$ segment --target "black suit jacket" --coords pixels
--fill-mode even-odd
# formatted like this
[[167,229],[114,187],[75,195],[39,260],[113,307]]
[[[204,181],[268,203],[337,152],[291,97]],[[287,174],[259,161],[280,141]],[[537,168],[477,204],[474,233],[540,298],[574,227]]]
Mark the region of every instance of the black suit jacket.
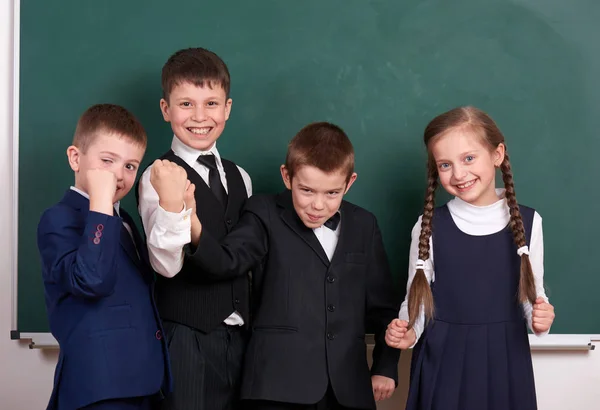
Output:
[[[330,382],[338,401],[344,406],[375,409],[370,376],[374,374],[387,376],[397,381],[398,350],[385,346],[384,335],[387,324],[397,316],[398,308],[394,297],[391,275],[376,218],[366,210],[344,201],[341,206],[341,232],[335,252],[330,262],[312,230],[303,224],[294,210],[290,191],[274,196],[254,196],[249,199],[238,224],[220,244],[206,232],[202,233],[199,244],[189,259],[203,268],[199,271],[217,278],[227,278],[244,274],[259,260],[264,268],[253,277],[254,305],[252,332],[246,355],[242,387],[242,398],[309,404],[315,403],[323,397]],[[375,328],[376,341],[371,372],[368,368],[365,339],[367,320]]]

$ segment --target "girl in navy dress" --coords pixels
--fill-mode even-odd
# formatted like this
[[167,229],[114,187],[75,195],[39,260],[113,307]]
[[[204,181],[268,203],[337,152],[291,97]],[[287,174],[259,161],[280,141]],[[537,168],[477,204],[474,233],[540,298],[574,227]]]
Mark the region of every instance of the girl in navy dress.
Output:
[[[419,218],[412,232],[407,298],[402,305],[399,315],[388,327],[385,340],[390,346],[401,349],[413,348],[410,389],[406,408],[410,410],[532,410],[537,408],[532,363],[527,331],[528,326],[537,335],[547,334],[554,319],[554,307],[548,303],[543,284],[543,238],[541,217],[536,211],[517,203],[511,168],[503,136],[494,121],[485,113],[473,107],[460,107],[440,115],[430,122],[424,133],[424,141],[428,151],[428,184],[423,215]],[[438,183],[455,198],[443,206],[434,209],[434,195]],[[495,177],[498,167],[502,174],[505,189],[496,189]]]

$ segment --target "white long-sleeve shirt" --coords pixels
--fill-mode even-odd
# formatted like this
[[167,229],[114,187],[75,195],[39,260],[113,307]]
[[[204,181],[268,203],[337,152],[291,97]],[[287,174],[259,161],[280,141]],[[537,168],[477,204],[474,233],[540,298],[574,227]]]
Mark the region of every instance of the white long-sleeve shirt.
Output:
[[[448,208],[455,224],[464,233],[475,236],[489,235],[500,231],[508,225],[510,218],[509,208],[502,189],[498,189],[499,200],[493,204],[481,207],[472,205],[456,197],[448,202]],[[530,254],[529,256],[534,276],[537,296],[542,298],[548,302],[543,283],[544,267],[543,261],[544,255],[542,221],[541,216],[535,211],[529,247]],[[407,295],[401,306],[399,314],[399,319],[408,321],[408,293],[416,271],[416,263],[418,259],[422,216],[420,216],[412,231],[409,261],[409,271],[407,285]],[[435,267],[432,237],[429,241],[430,252],[424,271],[429,283],[435,282]],[[425,324],[424,313],[422,309],[415,323],[414,328],[416,335],[416,343],[424,330]],[[523,305],[523,310],[528,326],[532,328],[532,304],[526,301]],[[540,336],[549,333],[545,332],[536,335]]]
[[[184,260],[184,246],[191,242],[191,209],[184,209],[178,213],[167,212],[159,204],[159,197],[150,181],[152,165],[145,170],[140,179],[139,188],[139,210],[146,236],[150,262],[155,271],[164,277],[173,277],[181,270]],[[223,187],[228,193],[228,187],[225,171],[216,144],[207,151],[201,151],[188,147],[174,136],[171,146],[172,151],[198,173],[205,183],[209,186],[209,168],[196,160],[201,155],[214,155]],[[250,177],[247,172],[238,166],[241,175],[249,198],[252,194],[252,186]],[[224,321],[230,325],[242,325],[243,321],[239,313],[235,312]]]

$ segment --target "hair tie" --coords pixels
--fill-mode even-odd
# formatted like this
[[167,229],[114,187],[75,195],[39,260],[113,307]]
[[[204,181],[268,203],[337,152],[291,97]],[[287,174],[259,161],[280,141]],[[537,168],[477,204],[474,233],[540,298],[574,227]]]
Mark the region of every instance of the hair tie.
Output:
[[524,254],[529,255],[529,250],[528,246],[522,246],[517,250],[517,254],[520,256],[522,256]]
[[416,267],[417,271],[419,269],[425,270],[425,261],[421,259],[418,259],[416,263]]

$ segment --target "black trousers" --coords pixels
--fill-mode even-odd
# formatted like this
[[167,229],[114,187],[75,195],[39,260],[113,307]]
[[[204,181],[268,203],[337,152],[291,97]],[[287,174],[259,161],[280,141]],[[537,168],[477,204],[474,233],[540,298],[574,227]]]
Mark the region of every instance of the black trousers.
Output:
[[169,321],[164,321],[163,325],[169,350],[173,377],[173,392],[164,399],[161,404],[161,410],[239,410],[239,395],[243,360],[246,344],[246,331],[241,327],[222,324],[208,334],[203,333],[195,329]]
[[335,396],[331,386],[329,386],[324,397],[317,403],[308,405],[304,404],[300,404],[279,402],[262,400],[246,400],[242,401],[242,408],[245,410],[350,410],[350,408],[340,405]]

